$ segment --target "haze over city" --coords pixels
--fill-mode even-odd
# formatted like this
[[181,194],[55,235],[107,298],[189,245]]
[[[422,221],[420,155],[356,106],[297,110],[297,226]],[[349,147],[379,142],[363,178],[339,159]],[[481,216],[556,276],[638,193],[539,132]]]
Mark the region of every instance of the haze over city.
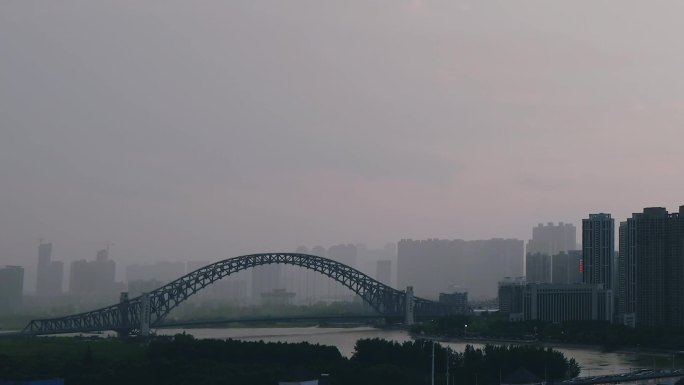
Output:
[[609,212],[619,221],[649,205],[675,210],[681,202],[684,124],[684,50],[680,49],[682,1],[584,1],[506,1],[253,2],[111,1],[2,1],[0,12],[0,264],[35,265],[39,237],[55,243],[54,257],[67,262],[92,257],[107,243],[113,243],[112,256],[120,263],[187,260],[213,260],[261,251],[294,251],[298,245],[365,243],[374,248],[405,238],[486,239],[497,237],[528,240],[536,223],[565,221],[577,225],[590,212]]
[[684,385],[684,151],[683,0],[375,0],[228,0],[0,0],[0,385],[183,384],[317,385],[602,385]]

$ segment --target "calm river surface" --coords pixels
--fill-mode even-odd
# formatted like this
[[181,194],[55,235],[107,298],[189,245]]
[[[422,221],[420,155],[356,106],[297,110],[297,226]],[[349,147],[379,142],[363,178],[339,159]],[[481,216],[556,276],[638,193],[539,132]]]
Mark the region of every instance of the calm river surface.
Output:
[[[172,335],[185,332],[199,338],[225,339],[230,338],[248,341],[283,342],[307,342],[317,344],[336,346],[342,354],[348,357],[353,353],[355,342],[359,339],[376,337],[401,342],[411,340],[411,336],[406,331],[398,330],[382,330],[369,327],[339,328],[294,327],[290,328],[214,328],[178,329],[157,329],[157,335]],[[578,362],[582,369],[581,376],[587,376],[626,372],[649,365],[643,362],[651,362],[650,356],[622,353],[604,353],[597,349],[560,347],[556,349],[564,353],[566,357],[573,358]],[[439,342],[443,345],[449,346],[456,351],[463,351],[466,344],[461,342]],[[483,343],[469,343],[477,347],[482,347]],[[659,365],[664,365],[662,357],[658,359]]]

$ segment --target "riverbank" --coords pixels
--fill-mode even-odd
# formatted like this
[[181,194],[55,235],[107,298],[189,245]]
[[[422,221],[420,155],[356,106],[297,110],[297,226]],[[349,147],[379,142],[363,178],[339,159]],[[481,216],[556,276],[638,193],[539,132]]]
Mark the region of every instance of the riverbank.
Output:
[[548,341],[494,338],[452,338],[441,336],[412,335],[412,338],[430,338],[444,344],[455,344],[460,347],[467,344],[478,345],[492,344],[496,345],[537,346],[554,349],[563,352],[568,356],[576,358],[582,367],[582,376],[612,373],[623,373],[646,369],[671,369],[684,367],[684,355],[680,356],[678,351],[663,349],[638,347],[634,348],[624,348],[606,351],[602,345],[596,344],[584,344],[555,341]]
[[[0,380],[27,380],[41,378],[64,378],[68,384],[148,384],[189,383],[218,384],[230,378],[231,382],[257,385],[316,378],[322,373],[329,373],[331,385],[349,384],[368,385],[407,385],[427,382],[430,374],[427,364],[434,353],[437,363],[435,370],[443,373],[447,355],[446,345],[432,344],[424,340],[410,340],[402,343],[381,338],[355,338],[355,350],[353,356],[346,357],[333,345],[308,342],[265,341],[263,335],[257,340],[197,338],[189,334],[176,334],[172,336],[157,336],[148,340],[87,337],[21,337],[0,339]],[[536,347],[480,347],[450,353],[450,372],[460,384],[478,374],[482,385],[494,385],[498,383],[494,368],[506,375],[523,365],[538,376],[547,371],[550,377],[558,379],[579,374],[579,367],[572,358],[566,358],[563,353]],[[354,332],[338,332],[338,335],[355,336]]]

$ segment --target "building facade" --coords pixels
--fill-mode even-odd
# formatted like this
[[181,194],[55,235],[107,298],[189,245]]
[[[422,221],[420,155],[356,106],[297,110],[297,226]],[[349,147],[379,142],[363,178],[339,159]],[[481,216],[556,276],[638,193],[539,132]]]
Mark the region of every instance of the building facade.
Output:
[[532,254],[526,254],[526,267],[525,276],[527,281],[538,283],[552,283],[552,256],[550,255],[538,253]]
[[560,253],[552,256],[553,265],[552,276],[552,283],[561,284],[571,284],[582,283],[583,278],[582,251],[580,250],[571,250],[566,253]]
[[612,291],[603,288],[603,285],[583,284],[529,284],[525,286],[523,297],[523,317],[524,321],[535,320],[558,322],[588,320],[600,320],[612,322],[614,310]]
[[39,254],[37,270],[36,293],[38,297],[53,297],[61,295],[63,290],[63,280],[64,272],[63,263],[60,261],[52,261],[52,243],[43,243],[41,242],[39,246]]
[[115,285],[115,276],[116,266],[114,261],[109,259],[107,249],[98,251],[97,256],[95,261],[78,260],[71,263],[71,268],[69,286],[69,293],[77,297],[82,298],[103,300],[117,297],[117,285]]
[[662,207],[645,208],[642,213],[636,213],[620,226],[619,279],[619,292],[625,297],[620,299],[620,315],[626,320],[634,319],[634,326],[648,328],[661,328],[684,329],[684,206],[680,206],[679,212],[669,213]]
[[577,249],[576,236],[576,228],[573,224],[560,222],[556,225],[550,222],[547,224],[538,224],[533,230],[533,237],[527,242],[527,254],[537,254],[552,255]]
[[392,286],[392,261],[388,260],[380,260],[376,262],[376,279],[380,282],[387,285]]
[[17,266],[6,266],[0,269],[0,315],[7,314],[11,314],[17,311],[21,308],[23,299],[24,273],[23,267]]
[[528,282],[521,278],[508,278],[498,283],[498,290],[499,312],[508,316],[510,321],[521,321],[524,307],[523,301],[525,288]]
[[404,239],[399,242],[397,254],[397,287],[402,288],[413,286],[417,296],[437,300],[440,293],[454,291],[455,286],[461,291],[468,291],[471,300],[495,299],[497,295],[497,282],[507,277],[522,277],[524,257],[524,242],[516,239],[498,239],[467,241],[463,240],[447,240],[439,239],[417,240]]
[[599,214],[590,214],[588,219],[583,219],[582,224],[582,252],[583,282],[591,284],[603,284],[606,289],[614,289],[613,276],[613,262],[615,253],[614,234],[614,219],[612,219],[610,214],[601,213]]
[[[564,255],[577,249],[576,238],[576,229],[574,225],[567,223],[559,222],[557,226],[551,222],[545,225],[541,223],[533,229],[533,237],[527,242],[526,253],[526,260],[525,277],[528,282],[545,283],[566,283],[569,278],[562,269],[567,268],[568,259]],[[564,266],[557,270],[554,265],[556,260]],[[555,271],[562,275],[555,279],[554,276]]]
[[449,307],[450,311],[454,313],[460,313],[462,314],[469,313],[471,310],[468,303],[468,292],[454,292],[452,293],[440,293],[439,298],[439,302]]
[[499,281],[499,311],[508,316],[510,321],[524,321],[537,320],[551,322],[558,322],[588,320],[594,320],[613,321],[614,305],[612,291],[603,288],[603,285],[583,284],[553,284],[527,283],[521,280],[509,280]]

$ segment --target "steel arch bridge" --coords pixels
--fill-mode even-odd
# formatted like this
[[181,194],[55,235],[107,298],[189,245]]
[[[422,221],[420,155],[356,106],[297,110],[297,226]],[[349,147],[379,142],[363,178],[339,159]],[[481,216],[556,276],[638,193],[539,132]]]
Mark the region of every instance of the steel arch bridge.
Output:
[[284,264],[297,266],[316,271],[340,283],[357,294],[376,311],[387,317],[404,317],[406,323],[412,323],[414,314],[418,316],[435,316],[445,314],[446,308],[439,303],[412,296],[412,288],[401,291],[386,285],[347,265],[319,256],[295,253],[266,253],[241,256],[227,259],[211,264],[183,276],[155,290],[132,299],[127,299],[127,293],[123,293],[120,303],[83,313],[57,318],[32,320],[23,330],[22,334],[37,335],[115,330],[121,335],[139,334],[148,335],[149,328],[160,325],[169,312],[198,291],[227,276],[253,267],[274,264]]

